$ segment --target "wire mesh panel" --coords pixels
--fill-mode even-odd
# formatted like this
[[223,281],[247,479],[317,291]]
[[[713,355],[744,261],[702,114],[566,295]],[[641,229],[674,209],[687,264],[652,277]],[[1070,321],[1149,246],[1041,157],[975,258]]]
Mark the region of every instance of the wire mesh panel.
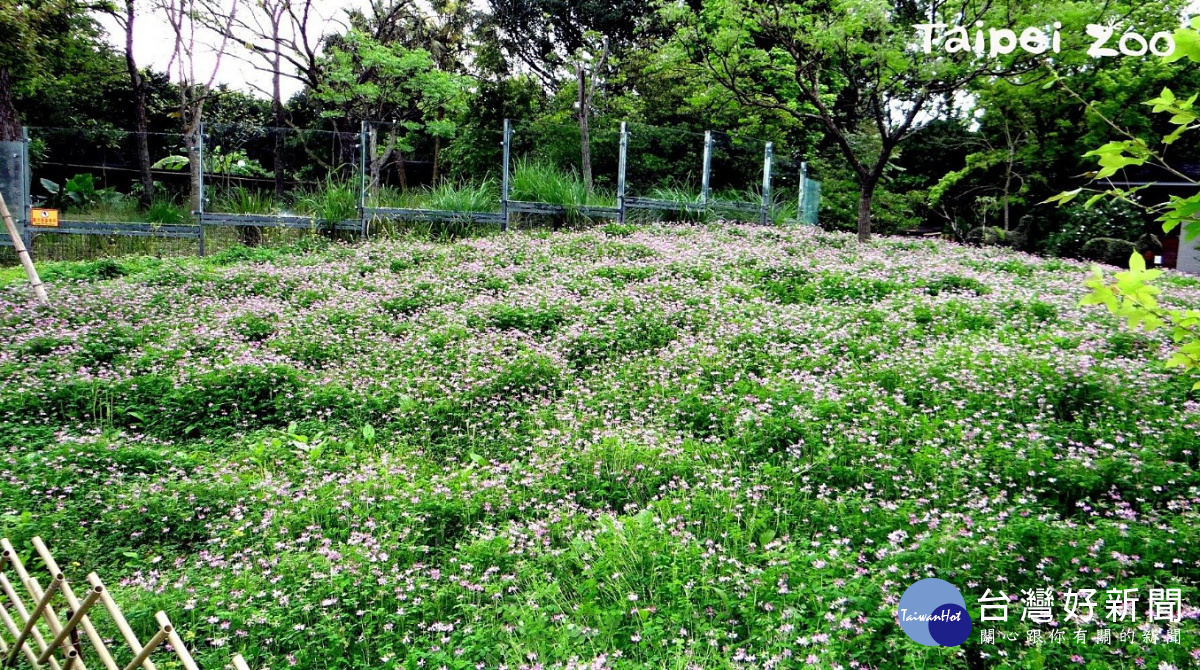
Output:
[[[263,214],[288,213],[322,214],[333,203],[326,200],[327,195],[343,205],[338,211],[329,213],[352,217],[355,213],[359,165],[358,148],[360,134],[357,130],[340,132],[227,124],[206,124],[203,151],[206,211]],[[343,190],[348,197],[336,199],[335,190]]]
[[215,250],[237,243],[256,244],[291,240],[317,231],[353,233],[361,229],[359,208],[361,188],[359,146],[361,133],[250,126],[234,124],[207,124],[202,148],[204,172],[204,197],[202,222],[206,227],[206,241]]
[[29,128],[32,197],[35,205],[59,209],[63,219],[92,221],[131,222],[171,224],[188,222],[190,182],[187,170],[171,164],[172,157],[179,153],[184,140],[181,134],[149,133],[144,135],[122,130],[42,128]]
[[379,231],[414,223],[422,225],[498,225],[502,223],[500,168],[502,157],[502,136],[500,130],[485,135],[483,147],[453,144],[451,137],[432,134],[418,124],[390,123],[368,123],[364,129],[366,143],[364,193],[364,212],[371,220],[372,230]]
[[191,255],[199,252],[199,240],[194,228],[189,205],[191,187],[189,173],[170,164],[183,142],[182,134],[136,132],[108,129],[48,128],[30,127],[30,187],[31,205],[59,210],[59,226],[30,229],[32,255],[41,260],[66,260],[94,258],[122,254],[140,254],[160,256]]
[[627,196],[626,203],[627,217],[635,219],[649,218],[654,219],[694,218],[703,212],[703,200],[705,135],[672,128],[664,128],[640,124],[628,124]]
[[538,121],[515,123],[512,132],[509,171],[509,187],[507,207],[510,219],[520,223],[549,219],[554,225],[582,223],[592,221],[618,218],[617,188],[620,147],[620,124],[601,124],[590,127],[588,144],[591,182],[589,189],[581,129],[577,123],[551,123]]
[[725,219],[757,222],[761,220],[763,208],[762,185],[767,143],[761,140],[723,133],[712,132],[710,187],[708,207],[715,215]]
[[[28,202],[26,146],[24,142],[16,141],[0,142],[0,192],[19,231],[23,230],[26,222]],[[0,235],[0,246],[13,246],[7,233]]]

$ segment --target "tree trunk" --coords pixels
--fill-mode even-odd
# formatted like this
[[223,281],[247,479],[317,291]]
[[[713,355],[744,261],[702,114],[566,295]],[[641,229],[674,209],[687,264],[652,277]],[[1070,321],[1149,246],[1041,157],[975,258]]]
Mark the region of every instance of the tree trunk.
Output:
[[1006,182],[1006,191],[1003,197],[1003,208],[1004,230],[1007,233],[1010,229],[1010,199],[1007,190],[1008,186]]
[[284,180],[285,166],[283,153],[284,145],[282,131],[284,124],[284,112],[281,88],[282,67],[281,54],[279,47],[279,21],[275,20],[273,24],[273,42],[275,50],[274,65],[272,75],[273,90],[272,105],[274,132],[274,159],[273,163],[275,196],[278,200],[282,200],[284,193]]
[[432,185],[435,187],[440,183],[440,164],[441,138],[437,137],[435,141],[433,162]]
[[589,119],[584,70],[581,64],[578,69],[579,109],[578,119],[580,124],[581,146],[581,170],[585,186],[589,195],[593,190],[593,183],[590,144]]
[[871,233],[871,206],[874,190],[877,183],[873,180],[867,179],[860,182],[860,192],[858,204],[857,227],[859,242],[866,242],[870,239]]
[[145,85],[144,79],[139,78],[139,83],[135,88],[135,113],[136,133],[139,164],[139,172],[142,189],[139,198],[140,205],[144,208],[149,208],[153,201],[154,187],[148,139],[148,120]]
[[1013,157],[1010,145],[1010,156],[1008,165],[1006,167],[1006,176],[1003,194],[1003,207],[1004,229],[1007,233],[1010,228],[1010,200],[1011,184],[1013,176]]
[[371,126],[368,132],[368,145],[367,149],[369,158],[369,185],[371,196],[377,196],[380,183],[380,173],[381,161],[377,158],[378,150],[378,133],[375,127]]
[[190,209],[194,212],[202,211],[202,158],[199,144],[200,140],[200,128],[199,123],[194,123],[191,129],[188,129],[184,136],[186,151],[188,160],[190,181]]
[[134,98],[135,133],[139,160],[139,175],[142,187],[138,202],[143,209],[151,207],[154,189],[148,140],[147,84],[138,68],[133,50],[134,44],[134,28],[136,17],[134,0],[126,0],[126,33],[125,58]]
[[0,141],[18,141],[22,139],[20,118],[12,98],[12,81],[11,74],[7,68],[0,66]]
[[394,127],[389,131],[388,142],[388,155],[395,153],[399,183],[402,191],[406,192],[408,189],[405,158],[401,150],[397,148],[397,142],[395,128]]

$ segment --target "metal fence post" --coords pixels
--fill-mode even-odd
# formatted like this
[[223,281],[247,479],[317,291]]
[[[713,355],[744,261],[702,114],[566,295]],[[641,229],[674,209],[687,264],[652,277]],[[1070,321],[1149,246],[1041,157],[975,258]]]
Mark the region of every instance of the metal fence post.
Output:
[[503,123],[502,152],[501,211],[502,216],[501,231],[507,231],[509,223],[509,195],[510,163],[511,137],[511,121],[506,118]]
[[811,180],[812,190],[811,197],[806,199],[806,206],[810,208],[812,213],[811,224],[815,226],[819,225],[819,208],[821,189],[821,181]]
[[31,170],[29,159],[29,151],[30,141],[27,127],[22,126],[22,153],[20,161],[22,174],[21,178],[24,191],[22,219],[20,232],[28,254],[33,258],[31,214],[32,203]]
[[197,154],[200,162],[199,171],[199,199],[198,197],[199,209],[198,214],[203,215],[205,207],[204,158],[205,145],[204,140],[204,125],[202,121],[198,123],[197,131],[198,139],[198,150]]
[[807,162],[802,160],[800,170],[797,221],[799,223],[807,223],[804,212],[807,171]]
[[199,234],[198,251],[200,256],[205,256],[203,216],[205,207],[204,164],[204,127],[203,122],[199,122],[197,130],[198,138],[198,155],[200,163],[199,172],[199,194],[198,203],[199,209],[196,213],[197,217],[196,222],[199,228]]
[[366,181],[368,133],[368,123],[365,119],[361,122],[359,143],[360,183],[359,208],[361,223],[361,234],[364,238],[368,236],[369,228],[369,221],[366,212],[366,192],[367,186]]
[[762,225],[767,225],[768,217],[772,205],[771,192],[771,176],[773,152],[773,142],[767,142],[765,148],[764,159],[762,199],[760,218]]
[[704,138],[702,181],[700,197],[700,203],[702,211],[707,212],[708,207],[713,140],[711,130],[706,130]]
[[620,126],[619,153],[617,181],[617,192],[618,222],[624,225],[626,217],[625,197],[626,185],[626,173],[628,141],[627,123],[623,121]]

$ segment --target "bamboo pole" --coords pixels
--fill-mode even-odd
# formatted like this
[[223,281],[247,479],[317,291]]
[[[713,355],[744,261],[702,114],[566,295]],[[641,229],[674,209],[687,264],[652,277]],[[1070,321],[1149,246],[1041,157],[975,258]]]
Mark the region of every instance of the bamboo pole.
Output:
[[159,611],[155,616],[157,621],[163,629],[169,630],[167,640],[177,656],[186,670],[199,670],[197,665],[186,648],[186,646],[174,628],[164,612]]
[[[19,628],[5,609],[0,606],[0,619],[14,638],[19,634]],[[20,649],[25,655],[31,666],[36,669],[42,667],[37,662],[37,656],[33,650],[26,644],[19,648],[15,647],[12,649]]]
[[[23,602],[15,588],[5,574],[0,573],[0,587],[13,605],[15,611],[23,624],[31,619],[26,609]],[[34,626],[30,635],[37,645],[39,650],[43,650],[47,647],[39,629]],[[36,663],[37,653],[27,645],[19,645],[17,649],[27,649],[26,655],[35,667],[41,667]],[[15,622],[5,614],[5,623],[15,637],[20,634],[21,628],[15,626]],[[51,658],[49,662],[53,670],[58,670],[59,666],[56,660]],[[20,564],[14,555],[12,557],[14,564]]]
[[28,277],[35,296],[39,303],[43,305],[49,305],[48,297],[39,276],[15,224],[1,193],[0,195],[0,216],[4,221],[5,226],[22,265]]
[[[120,670],[107,648],[104,641],[86,615],[80,620],[80,626],[85,632],[107,670]],[[32,540],[35,549],[49,570],[55,573],[61,572],[55,560],[40,537],[35,536]],[[68,582],[64,581],[62,587],[63,594],[72,611],[77,611],[81,608],[81,604],[74,593]],[[76,664],[78,670],[87,670],[81,657]],[[104,590],[101,584],[98,589]]]
[[[101,601],[116,625],[126,642],[137,656],[141,656],[144,649],[129,625],[124,616],[106,588],[101,594]],[[93,572],[88,575],[87,579],[92,586],[103,586],[98,576]],[[146,670],[157,670],[155,664],[147,658],[143,656],[141,664]]]
[[75,629],[91,607],[99,600],[103,587],[94,587],[77,609],[73,609],[74,613],[47,648],[37,660],[44,663],[53,653],[58,646],[62,645],[69,635]]
[[160,628],[146,645],[139,651],[137,655],[125,668],[125,670],[135,670],[144,663],[148,661],[148,657],[154,652],[169,635],[173,631],[173,627],[168,624]]
[[[0,665],[13,666],[19,653],[24,653],[32,668],[38,670],[48,661],[51,670],[85,670],[79,652],[70,644],[70,637],[75,630],[82,627],[92,640],[94,647],[107,667],[117,670],[156,670],[155,664],[148,659],[165,641],[169,644],[185,670],[200,670],[164,611],[156,611],[155,618],[160,628],[145,646],[140,643],[119,608],[95,573],[87,575],[91,588],[82,602],[77,599],[53,557],[40,537],[33,537],[32,544],[53,576],[51,584],[44,590],[26,570],[7,538],[0,538],[0,589],[12,604],[23,624],[18,624],[4,607],[0,607],[0,620],[17,642],[11,646],[0,637]],[[113,621],[135,654],[134,659],[122,669],[116,664],[100,636],[96,632],[87,615],[97,602],[103,603]],[[12,564],[25,588],[38,601],[32,613],[27,611],[16,588],[2,571],[8,563]],[[59,624],[49,603],[56,592],[62,592],[70,609],[66,625]],[[55,638],[48,644],[44,641],[36,624],[44,616]],[[236,653],[231,662],[236,670],[251,670],[244,658]],[[60,666],[53,653],[60,648],[64,650],[66,662]],[[40,654],[26,642],[31,637],[41,648]]]
[[[33,610],[28,616],[22,629],[14,644],[15,648],[23,646],[29,637],[48,606],[50,600],[61,585],[63,574],[55,574],[48,588],[42,593]],[[14,648],[6,659],[6,665],[14,665],[18,651]],[[47,646],[46,651],[52,651],[53,647]]]
[[[24,566],[17,553],[7,538],[0,538],[0,547],[7,553],[15,571],[25,587],[35,600],[41,600],[43,594],[36,581],[30,575]],[[53,606],[48,605],[45,609],[45,618],[52,635],[56,635],[61,631],[62,627]],[[55,564],[50,570],[51,574],[62,576],[62,573]],[[45,648],[46,647],[38,632],[36,636],[37,641]],[[50,663],[54,668],[58,668],[58,661],[50,658]],[[81,670],[86,670],[81,658],[77,664]],[[65,578],[59,581],[65,584]]]

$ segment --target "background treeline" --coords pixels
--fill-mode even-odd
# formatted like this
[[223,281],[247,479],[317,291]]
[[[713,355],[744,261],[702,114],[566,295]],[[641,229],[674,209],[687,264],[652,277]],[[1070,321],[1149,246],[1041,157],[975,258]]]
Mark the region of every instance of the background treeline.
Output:
[[[807,159],[811,176],[824,182],[821,225],[867,234],[939,228],[961,239],[998,237],[979,229],[999,227],[1004,242],[1052,254],[1077,255],[1093,237],[1135,239],[1150,228],[1135,207],[1038,206],[1039,201],[1071,187],[1095,165],[1082,155],[1113,136],[1113,124],[1151,136],[1164,130],[1142,102],[1167,85],[1185,91],[1200,86],[1197,69],[1151,57],[1089,58],[1083,25],[1108,22],[1146,36],[1180,26],[1185,3],[967,2],[801,0],[797,2],[734,0],[489,0],[485,6],[470,2],[379,0],[324,21],[314,0],[129,0],[97,3],[74,0],[16,0],[0,10],[0,137],[15,138],[21,125],[68,128],[98,136],[120,130],[142,137],[174,133],[182,158],[198,156],[195,139],[200,120],[210,128],[233,124],[357,134],[362,120],[385,121],[370,137],[372,179],[411,155],[423,157],[423,183],[494,178],[499,162],[499,128],[508,117],[591,189],[607,185],[615,151],[614,129],[621,120],[636,123],[644,151],[630,167],[635,179],[692,189],[700,141],[685,135],[715,128],[777,143],[790,166]],[[914,25],[936,18],[952,24],[1025,27],[1061,24],[1062,51],[1049,58],[1018,52],[995,58],[913,51]],[[334,175],[276,133],[278,163],[251,165],[263,182],[282,194],[290,175],[318,180]],[[169,73],[143,67],[134,58],[133,25],[151,20],[168,23],[177,38]],[[268,73],[270,82],[254,95],[214,83],[238,59]],[[154,180],[147,166],[129,189],[145,208],[154,202]],[[222,57],[215,71],[195,55],[215,45]],[[1179,165],[1195,162],[1196,146],[1172,147]],[[96,20],[107,13],[121,30],[105,36]],[[300,93],[284,99],[288,81],[299,81]],[[1085,109],[1091,100],[1107,119]]]

